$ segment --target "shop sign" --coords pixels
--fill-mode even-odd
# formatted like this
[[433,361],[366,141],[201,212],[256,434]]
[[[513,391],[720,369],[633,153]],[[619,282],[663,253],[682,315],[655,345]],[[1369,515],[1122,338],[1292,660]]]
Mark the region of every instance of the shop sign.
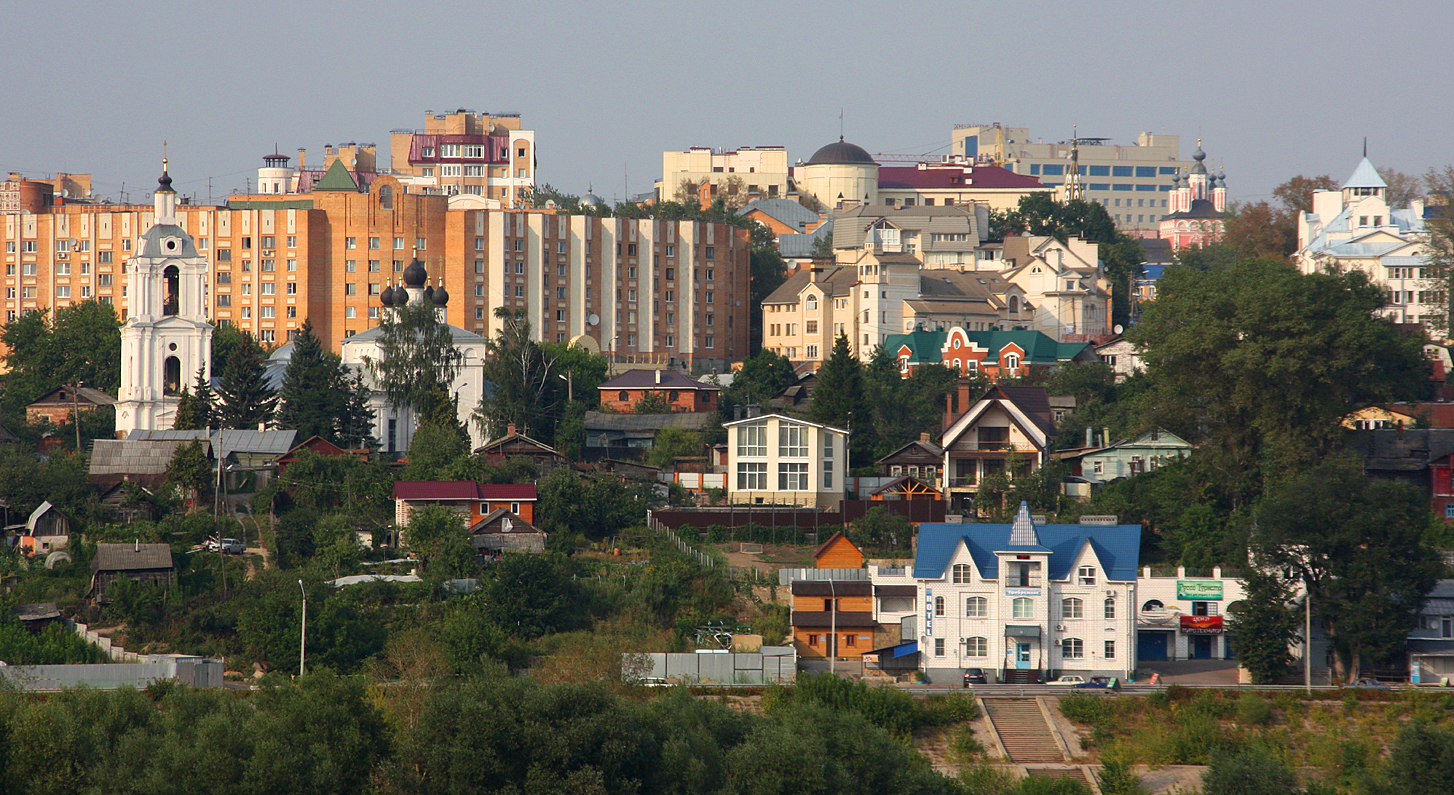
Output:
[[1180,623],[1182,633],[1188,635],[1212,635],[1223,634],[1223,616],[1181,616]]
[[1223,585],[1221,581],[1213,580],[1177,580],[1177,599],[1184,600],[1214,601],[1223,599]]
[[1041,589],[1037,588],[1013,587],[1007,587],[1004,593],[1008,596],[1029,596],[1036,597],[1041,595]]

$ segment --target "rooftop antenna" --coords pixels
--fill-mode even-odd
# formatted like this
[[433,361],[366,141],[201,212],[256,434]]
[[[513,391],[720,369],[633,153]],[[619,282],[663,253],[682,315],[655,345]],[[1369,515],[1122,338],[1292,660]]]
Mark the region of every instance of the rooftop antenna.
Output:
[[840,142],[844,141],[844,109],[842,105],[840,108]]

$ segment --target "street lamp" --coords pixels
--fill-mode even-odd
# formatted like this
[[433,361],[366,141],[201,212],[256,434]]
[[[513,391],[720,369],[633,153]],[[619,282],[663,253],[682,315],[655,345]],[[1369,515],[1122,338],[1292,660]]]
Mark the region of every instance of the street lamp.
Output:
[[306,611],[307,605],[306,592],[302,578],[298,582],[302,596],[302,629],[300,635],[300,655],[299,676],[302,677],[305,672],[306,642]]
[[568,387],[568,403],[573,401],[573,371],[567,370],[565,375],[558,374],[557,372],[556,377],[567,381]]

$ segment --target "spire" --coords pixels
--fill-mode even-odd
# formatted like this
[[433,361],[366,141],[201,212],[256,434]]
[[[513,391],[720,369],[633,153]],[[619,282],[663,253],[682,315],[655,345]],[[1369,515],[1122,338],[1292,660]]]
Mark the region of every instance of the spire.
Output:
[[1363,139],[1363,146],[1362,157],[1366,159],[1367,157],[1367,138],[1366,135]]
[[1026,500],[1022,501],[1018,513],[1013,521],[1009,540],[1010,546],[1040,546]]

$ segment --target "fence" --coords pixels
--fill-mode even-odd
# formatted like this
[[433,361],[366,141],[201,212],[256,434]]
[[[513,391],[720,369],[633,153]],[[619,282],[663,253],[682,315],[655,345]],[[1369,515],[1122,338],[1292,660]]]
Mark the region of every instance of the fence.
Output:
[[664,538],[682,553],[705,567],[710,568],[715,566],[716,562],[711,556],[689,544],[670,528],[658,520],[652,512],[648,510],[646,522],[648,529]]
[[792,683],[796,680],[797,655],[791,646],[763,646],[760,653],[644,653],[622,655],[623,674],[630,678],[649,678],[684,684],[753,684]]
[[109,690],[125,687],[143,688],[155,682],[173,680],[192,687],[221,687],[223,683],[223,661],[183,655],[146,655],[143,662],[54,665],[28,665],[0,667],[0,676],[23,692],[46,692],[82,686],[96,689]]

